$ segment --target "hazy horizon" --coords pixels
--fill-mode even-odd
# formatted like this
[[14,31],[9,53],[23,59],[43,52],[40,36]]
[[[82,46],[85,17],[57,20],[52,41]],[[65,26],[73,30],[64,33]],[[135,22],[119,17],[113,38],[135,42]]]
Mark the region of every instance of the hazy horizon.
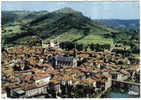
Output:
[[16,1],[12,2],[8,1],[3,1],[2,4],[2,11],[45,11],[45,10],[50,12],[63,8],[68,7],[74,9],[74,10],[82,12],[83,14],[84,15],[93,19],[97,19],[96,20],[100,19],[104,19],[123,20],[134,20],[139,19],[139,3],[137,2],[60,2],[42,1]]

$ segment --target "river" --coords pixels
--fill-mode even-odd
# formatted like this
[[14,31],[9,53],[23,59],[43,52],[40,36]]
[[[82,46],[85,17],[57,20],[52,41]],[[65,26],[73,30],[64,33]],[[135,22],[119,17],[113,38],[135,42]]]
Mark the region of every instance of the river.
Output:
[[107,92],[103,97],[104,98],[139,98],[141,96],[137,95],[139,96],[130,95],[128,94],[128,90],[124,90],[119,88],[117,89],[118,88],[113,88]]

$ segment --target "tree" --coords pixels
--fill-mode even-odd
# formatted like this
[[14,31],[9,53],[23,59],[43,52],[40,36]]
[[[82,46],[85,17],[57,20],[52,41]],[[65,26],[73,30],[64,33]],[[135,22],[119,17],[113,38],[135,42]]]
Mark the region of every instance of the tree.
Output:
[[83,44],[77,44],[76,47],[78,51],[82,51],[83,49]]
[[103,45],[104,49],[108,49],[109,51],[110,47],[110,44],[105,44]]
[[60,47],[63,49],[70,50],[74,49],[75,46],[74,43],[68,41],[60,43]]
[[96,48],[94,48],[94,44],[92,44],[94,43],[90,44],[90,48],[92,51]]
[[85,46],[84,48],[86,52],[88,48],[88,47],[89,46]]
[[100,46],[101,45],[97,44],[95,46],[96,51],[99,51],[100,50]]

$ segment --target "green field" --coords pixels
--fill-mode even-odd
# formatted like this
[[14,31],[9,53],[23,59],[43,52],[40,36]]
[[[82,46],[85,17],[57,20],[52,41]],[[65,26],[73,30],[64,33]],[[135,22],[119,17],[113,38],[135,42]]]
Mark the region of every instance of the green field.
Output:
[[82,39],[77,41],[77,43],[88,44],[94,43],[95,44],[108,44],[113,45],[113,39],[111,38],[104,38],[103,36],[94,34],[91,34],[87,36]]
[[7,32],[2,33],[8,35],[15,33],[19,33],[23,31],[20,29],[20,25],[14,25],[12,26],[5,26],[3,29]]

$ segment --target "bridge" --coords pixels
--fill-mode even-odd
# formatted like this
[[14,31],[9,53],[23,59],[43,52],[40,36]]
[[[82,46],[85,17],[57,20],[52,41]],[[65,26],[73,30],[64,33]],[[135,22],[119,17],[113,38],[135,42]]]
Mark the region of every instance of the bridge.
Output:
[[114,79],[111,80],[113,81],[123,83],[129,84],[132,85],[140,86],[140,83],[131,82],[127,81],[122,81]]

